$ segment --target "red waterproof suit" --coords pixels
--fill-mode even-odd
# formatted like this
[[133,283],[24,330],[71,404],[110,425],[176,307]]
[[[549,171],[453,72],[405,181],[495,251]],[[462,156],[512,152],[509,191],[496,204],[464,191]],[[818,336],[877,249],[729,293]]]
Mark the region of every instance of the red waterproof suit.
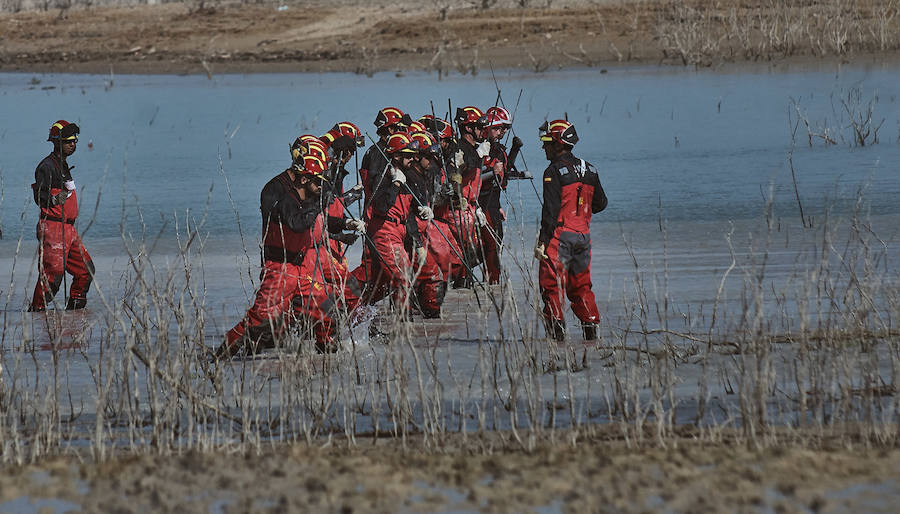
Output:
[[324,216],[318,216],[312,228],[304,233],[304,237],[308,238],[308,249],[305,253],[300,266],[298,290],[297,295],[292,299],[293,322],[299,323],[302,330],[313,335],[319,351],[334,351],[333,340],[337,330],[337,318],[338,304],[334,294],[334,288],[342,285],[344,280],[341,269],[342,263],[336,260],[329,241],[325,236]]
[[[35,182],[32,186],[35,201],[40,208],[40,214],[37,226],[37,238],[40,243],[39,278],[34,290],[31,306],[31,311],[43,311],[48,301],[52,300],[61,285],[64,272],[72,275],[73,279],[66,308],[71,309],[83,308],[86,304],[86,295],[90,287],[95,267],[74,226],[78,213],[78,200],[74,182],[68,165],[58,154],[52,153],[39,163],[35,171]],[[68,196],[64,204],[57,204],[55,196],[64,190],[68,190]]]
[[362,265],[352,273],[361,282],[366,282],[365,302],[372,305],[392,292],[395,307],[405,306],[410,283],[408,277],[411,267],[411,260],[406,243],[407,238],[411,239],[413,248],[421,246],[413,197],[404,185],[397,186],[386,176],[385,183],[374,193],[371,215],[367,230],[374,246],[370,272],[367,280],[361,274],[365,273]]
[[584,323],[595,323],[600,320],[592,287],[590,272],[591,250],[590,223],[592,215],[605,209],[608,202],[594,167],[585,161],[576,158],[569,152],[565,152],[550,163],[543,176],[543,206],[539,242],[545,245],[548,258],[539,262],[539,283],[544,304],[543,312],[547,320],[561,323],[563,319],[562,302],[563,291],[567,295],[576,317]]
[[[427,249],[427,258],[418,275],[416,288],[420,309],[425,317],[439,317],[441,307],[448,283],[461,275],[463,267],[461,260],[462,250],[454,237],[449,220],[451,215],[449,194],[442,194],[435,198],[433,210],[435,219],[428,221],[418,218],[417,223],[424,245]],[[446,174],[437,165],[427,172],[432,177],[425,177],[426,182],[430,179],[433,187],[428,189],[426,198],[420,198],[425,206],[434,194],[434,190],[442,190],[447,182]]]
[[[384,186],[389,184],[390,178],[390,173],[387,169],[389,162],[386,156],[386,147],[384,141],[380,141],[368,148],[361,161],[359,172],[363,187],[363,220],[368,224],[372,216],[374,194]],[[373,255],[374,249],[369,236],[364,242],[360,266],[352,271],[351,275],[356,279],[357,283],[364,285],[373,280],[374,262],[378,258]]]
[[481,177],[483,161],[478,155],[474,146],[465,140],[459,140],[459,150],[462,154],[462,163],[457,167],[462,178],[460,188],[462,197],[466,199],[467,205],[466,209],[456,209],[450,213],[450,226],[456,240],[465,251],[464,255],[470,267],[474,267],[478,263],[482,261],[480,231],[476,229],[475,214],[481,189]]
[[292,299],[300,293],[299,283],[304,256],[312,247],[311,230],[322,213],[318,198],[302,201],[289,175],[286,171],[271,179],[264,187],[259,198],[263,224],[263,267],[260,277],[261,282],[254,302],[240,322],[227,332],[225,346],[232,353],[245,342],[266,346],[273,345],[276,338],[285,332],[284,316]]

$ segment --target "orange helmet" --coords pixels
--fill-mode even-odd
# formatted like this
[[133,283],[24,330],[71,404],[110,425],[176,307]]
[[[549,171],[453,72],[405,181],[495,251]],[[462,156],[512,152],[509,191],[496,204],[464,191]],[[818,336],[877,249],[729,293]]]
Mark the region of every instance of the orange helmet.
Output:
[[345,121],[338,123],[330,130],[320,138],[324,142],[327,147],[334,147],[338,151],[355,151],[355,148],[365,146],[365,139],[357,126],[350,122]]
[[61,141],[72,141],[77,142],[80,131],[78,126],[65,120],[58,120],[50,127],[48,141],[54,142]]
[[399,153],[417,153],[418,144],[414,145],[412,141],[408,135],[404,133],[395,133],[388,137],[386,144],[386,153],[392,156]]
[[578,142],[579,138],[576,132],[574,125],[566,120],[557,119],[550,122],[545,122],[539,127],[540,135],[540,139],[543,143],[550,142],[554,142],[572,147]]

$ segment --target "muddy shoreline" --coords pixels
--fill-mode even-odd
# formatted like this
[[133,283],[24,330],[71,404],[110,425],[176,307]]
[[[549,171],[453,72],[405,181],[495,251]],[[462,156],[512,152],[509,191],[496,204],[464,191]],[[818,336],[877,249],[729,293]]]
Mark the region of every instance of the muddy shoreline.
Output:
[[880,10],[877,3],[847,7],[836,1],[798,3],[790,8],[772,9],[772,1],[741,2],[730,0],[710,6],[703,2],[596,2],[572,0],[549,3],[552,7],[514,7],[511,1],[483,10],[470,3],[447,1],[445,9],[404,0],[389,6],[348,0],[331,4],[268,3],[248,5],[220,2],[192,2],[124,7],[90,7],[0,14],[0,70],[26,72],[194,74],[286,72],[351,72],[363,74],[424,70],[442,73],[475,73],[508,67],[542,73],[562,68],[605,67],[641,64],[710,67],[748,63],[778,63],[802,61],[845,63],[895,61],[900,44],[900,16],[890,16],[892,5]]
[[897,480],[900,476],[898,449],[853,448],[853,441],[820,439],[811,433],[795,432],[765,448],[756,448],[727,430],[709,439],[687,429],[677,436],[666,436],[662,445],[648,432],[643,440],[625,439],[613,426],[599,429],[545,433],[527,450],[528,433],[521,444],[507,434],[449,434],[437,443],[413,436],[404,441],[390,438],[358,439],[354,446],[340,440],[263,446],[256,452],[230,453],[226,449],[202,454],[160,455],[123,453],[95,465],[87,455],[55,457],[30,465],[8,467],[0,478],[0,506],[13,507],[27,501],[36,506],[42,498],[87,511],[207,511],[218,506],[228,511],[306,511],[323,508],[332,511],[457,510],[499,512],[545,510],[579,512],[612,509],[625,512],[655,510],[663,506],[678,511],[738,511],[767,509],[775,512],[884,509],[898,493]]

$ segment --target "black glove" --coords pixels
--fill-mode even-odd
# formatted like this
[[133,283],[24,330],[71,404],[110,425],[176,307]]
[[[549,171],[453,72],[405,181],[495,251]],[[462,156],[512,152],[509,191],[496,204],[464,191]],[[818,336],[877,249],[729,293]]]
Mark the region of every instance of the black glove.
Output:
[[511,151],[516,150],[514,149],[519,149],[523,146],[523,142],[522,141],[518,136],[514,136],[512,140]]
[[363,192],[361,188],[352,188],[346,192],[343,197],[345,206],[349,206],[358,201],[362,198]]
[[345,244],[351,245],[358,239],[360,234],[353,232],[346,232],[348,233],[329,234],[330,238]]

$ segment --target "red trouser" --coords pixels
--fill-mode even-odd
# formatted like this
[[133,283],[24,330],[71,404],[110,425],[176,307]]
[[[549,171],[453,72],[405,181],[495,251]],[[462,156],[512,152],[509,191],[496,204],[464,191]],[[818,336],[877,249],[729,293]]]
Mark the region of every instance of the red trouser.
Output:
[[372,304],[389,294],[389,286],[388,282],[378,283],[376,278],[381,268],[379,258],[371,243],[367,240],[363,247],[361,262],[359,266],[350,272],[344,292],[348,309],[352,309],[359,304]]
[[488,271],[488,284],[494,284],[499,283],[501,273],[500,268],[500,248],[502,244],[503,230],[501,217],[499,209],[485,210],[488,223],[487,226],[481,228],[480,232],[485,263]]
[[462,255],[460,247],[453,238],[450,228],[444,221],[435,219],[431,221],[418,220],[420,234],[424,234],[424,241],[428,251],[425,263],[420,270],[416,281],[419,301],[423,311],[431,311],[425,314],[439,315],[447,282],[459,276],[463,267],[459,255]]
[[331,344],[337,331],[336,315],[337,305],[332,293],[333,289],[330,285],[324,282],[321,274],[310,269],[302,269],[299,284],[299,294],[292,300],[293,321],[300,323],[303,330],[310,332],[314,335],[318,346],[326,347]]
[[69,296],[69,305],[83,307],[86,301],[86,295],[90,287],[95,269],[92,260],[73,225],[61,222],[41,219],[37,226],[37,238],[40,242],[39,277],[35,287],[31,306],[33,310],[43,310],[56,294],[62,282],[64,273],[68,272],[73,278]]
[[376,303],[390,292],[393,296],[394,304],[398,307],[405,306],[409,284],[407,277],[411,264],[410,257],[404,245],[405,226],[394,223],[385,223],[374,235],[372,239],[377,253],[372,262],[373,276],[369,278],[372,285],[373,294],[368,303]]
[[590,273],[591,245],[590,235],[556,230],[546,250],[549,258],[539,261],[539,283],[544,304],[543,314],[548,320],[563,321],[562,299],[563,291],[570,301],[572,309],[577,318],[585,323],[595,323],[599,321],[599,314],[593,292]]
[[241,321],[226,333],[226,345],[230,348],[234,348],[244,338],[267,345],[274,345],[275,338],[283,334],[285,329],[284,316],[292,299],[299,291],[300,267],[296,264],[266,260],[261,275],[261,282],[257,292],[254,304],[250,307]]
[[[473,268],[481,261],[482,256],[480,248],[480,243],[475,221],[475,208],[470,205],[466,210],[451,210],[447,215],[446,220],[452,234],[469,266]],[[461,276],[466,274],[465,268],[462,269]]]

